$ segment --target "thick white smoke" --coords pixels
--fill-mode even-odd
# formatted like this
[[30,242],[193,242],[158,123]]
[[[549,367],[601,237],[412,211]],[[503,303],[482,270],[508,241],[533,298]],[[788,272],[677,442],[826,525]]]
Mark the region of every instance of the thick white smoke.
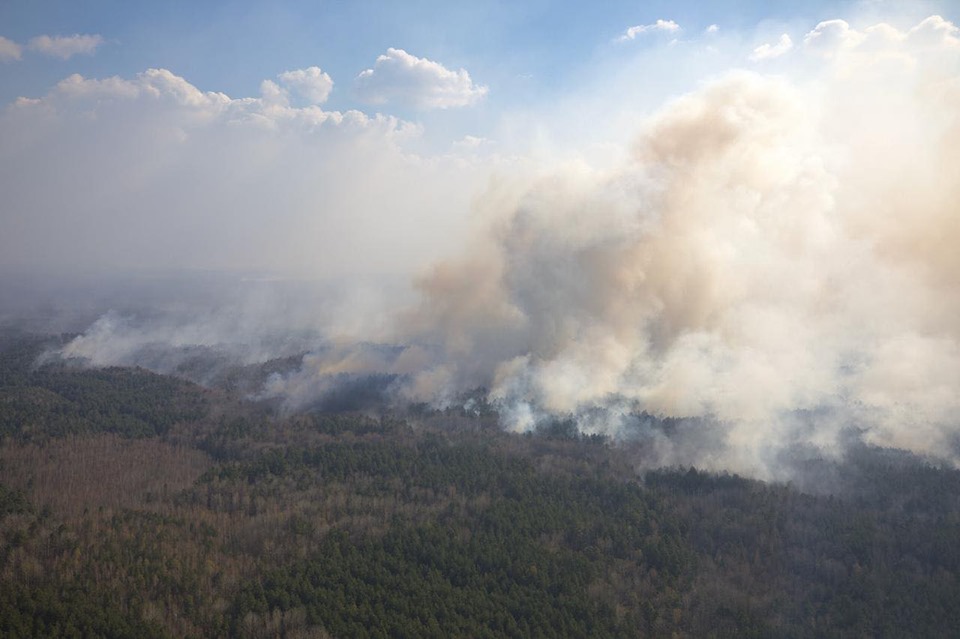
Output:
[[[820,70],[799,80],[737,71],[667,105],[649,121],[634,143],[631,161],[610,172],[574,166],[527,184],[502,186],[478,204],[493,222],[468,255],[439,264],[420,280],[422,304],[401,318],[396,341],[410,344],[420,369],[404,389],[409,396],[443,405],[471,387],[486,387],[509,428],[525,429],[550,416],[574,416],[584,428],[616,433],[637,409],[672,417],[710,416],[726,430],[727,448],[720,459],[699,462],[764,473],[780,447],[797,444],[836,448],[845,427],[861,428],[867,442],[938,455],[953,455],[960,430],[960,181],[960,84],[957,28],[934,16],[906,34],[883,24],[860,33],[841,22],[822,23],[807,36],[807,55],[826,58]],[[821,417],[798,426],[795,414],[820,410]],[[386,369],[410,374],[409,360],[401,358]],[[307,377],[332,365],[327,359],[301,373]],[[349,360],[353,371],[371,370],[364,361]]]
[[[798,444],[834,451],[852,427],[868,442],[955,459],[960,425],[960,42],[955,25],[933,16],[908,31],[882,24],[859,31],[838,20],[819,24],[789,53],[800,61],[775,76],[733,71],[662,107],[632,139],[630,159],[612,170],[572,164],[529,178],[497,179],[474,204],[484,227],[464,254],[436,264],[417,281],[421,301],[397,315],[390,338],[403,349],[336,348],[308,357],[299,373],[273,378],[267,391],[298,405],[326,389],[335,374],[398,374],[397,394],[404,399],[448,405],[470,389],[485,388],[508,428],[527,429],[548,418],[574,418],[584,430],[617,434],[641,411],[668,417],[705,417],[716,421],[720,445],[683,461],[771,476],[778,451]],[[681,459],[664,448],[664,461]]]

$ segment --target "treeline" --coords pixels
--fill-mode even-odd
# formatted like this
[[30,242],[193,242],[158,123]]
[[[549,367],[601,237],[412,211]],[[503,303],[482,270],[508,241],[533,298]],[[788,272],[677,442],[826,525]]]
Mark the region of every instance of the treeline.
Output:
[[87,370],[35,366],[42,340],[24,345],[13,339],[0,356],[4,399],[0,406],[4,437],[0,450],[0,636],[230,637],[907,637],[950,636],[960,623],[960,474],[893,451],[857,448],[842,465],[811,459],[821,481],[814,492],[688,468],[638,472],[644,461],[598,437],[581,437],[563,420],[529,436],[494,430],[486,410],[439,413],[422,409],[404,418],[321,411],[285,417],[175,379],[127,369]]
[[177,422],[198,419],[205,414],[205,400],[202,391],[194,385],[172,377],[158,375],[143,369],[107,368],[94,370],[77,368],[61,362],[43,362],[42,354],[61,340],[31,336],[17,340],[9,335],[0,340],[0,438],[34,439],[84,433],[111,432],[127,437],[150,437],[164,434]]

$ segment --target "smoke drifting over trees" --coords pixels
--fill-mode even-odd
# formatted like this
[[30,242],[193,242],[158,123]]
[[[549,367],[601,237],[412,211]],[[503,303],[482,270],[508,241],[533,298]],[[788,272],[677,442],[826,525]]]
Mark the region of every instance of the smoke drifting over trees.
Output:
[[[396,140],[411,129],[403,123],[271,102],[269,96],[242,101],[200,91],[168,72],[148,72],[135,80],[68,78],[44,99],[22,101],[3,114],[0,131],[9,132],[27,122],[77,142],[103,130],[96,117],[109,115],[122,124],[114,138],[95,142],[100,153],[154,142],[121,140],[158,117],[169,125],[158,167],[133,163],[141,189],[126,193],[72,172],[79,217],[58,217],[66,202],[34,202],[15,189],[10,197],[22,207],[42,206],[51,218],[17,228],[1,243],[8,260],[25,260],[49,223],[67,223],[83,243],[99,242],[101,227],[125,219],[129,207],[147,207],[157,228],[132,232],[133,242],[95,250],[108,264],[129,264],[143,247],[153,266],[170,267],[168,250],[194,267],[291,268],[349,279],[368,263],[412,276],[414,297],[386,304],[380,284],[346,291],[336,302],[217,306],[201,318],[179,319],[175,312],[137,323],[106,315],[61,351],[97,364],[140,363],[148,345],[217,347],[244,364],[305,352],[299,367],[273,374],[257,392],[293,409],[312,405],[345,379],[372,376],[388,400],[449,406],[480,387],[507,429],[525,430],[554,419],[573,419],[583,431],[622,436],[636,431],[640,414],[708,420],[716,446],[698,446],[691,464],[776,477],[778,455],[794,446],[836,451],[850,438],[956,460],[960,423],[960,220],[956,204],[960,199],[960,36],[955,25],[935,15],[908,30],[881,24],[859,30],[841,21],[819,23],[775,70],[732,71],[709,79],[687,94],[668,101],[636,131],[622,131],[625,158],[596,165],[578,160],[541,167],[534,160],[503,156],[422,158],[403,152]],[[57,156],[62,143],[17,136],[1,152],[5,174],[22,152],[34,163]],[[195,152],[196,175],[215,178],[172,193],[167,185],[182,184],[179,159]],[[172,220],[187,239],[170,238],[163,251],[150,250],[149,235]],[[68,234],[56,234],[53,249],[83,261],[87,248],[66,245]],[[239,190],[224,148],[245,156]],[[661,448],[664,462],[675,462],[680,453],[668,439]],[[197,219],[184,212],[186,204],[219,214]],[[293,174],[275,168],[296,152]],[[313,186],[318,165],[329,192]],[[383,256],[388,237],[402,248]],[[149,101],[149,110],[124,110]]]

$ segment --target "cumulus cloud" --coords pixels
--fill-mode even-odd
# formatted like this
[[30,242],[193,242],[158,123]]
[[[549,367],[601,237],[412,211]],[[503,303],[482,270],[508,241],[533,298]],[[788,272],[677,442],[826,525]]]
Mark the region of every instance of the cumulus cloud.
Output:
[[804,46],[808,51],[830,57],[841,55],[867,54],[873,56],[879,53],[913,56],[923,51],[938,50],[951,51],[960,48],[960,28],[940,16],[935,15],[927,18],[917,25],[905,32],[885,23],[877,24],[860,31],[853,28],[845,21],[837,19],[821,22],[804,37]]
[[79,54],[92,55],[103,42],[102,36],[95,34],[76,34],[71,36],[56,36],[42,35],[31,38],[27,45],[30,50],[49,56],[65,60]]
[[454,151],[459,153],[473,155],[490,149],[496,145],[492,140],[482,137],[467,135],[459,140],[453,142],[451,146]]
[[0,62],[7,62],[21,59],[22,48],[19,44],[5,37],[0,36]]
[[131,101],[141,99],[147,104],[161,103],[195,109],[206,116],[214,115],[231,104],[243,104],[232,101],[227,95],[217,92],[203,92],[183,78],[165,69],[149,69],[133,79],[126,79],[116,76],[102,79],[86,78],[79,74],[73,74],[56,84],[53,91],[44,98],[26,103],[33,108],[43,106],[59,108],[65,116],[74,115],[72,108],[91,100],[101,103],[108,103],[113,100]]
[[792,40],[788,34],[785,33],[781,35],[776,44],[765,43],[755,48],[748,58],[752,61],[759,61],[771,59],[779,57],[785,54],[793,48],[793,44]]
[[832,20],[821,22],[804,37],[804,49],[807,53],[834,61],[834,72],[844,76],[869,73],[879,76],[886,74],[913,74],[919,65],[936,75],[942,74],[937,68],[952,64],[952,59],[960,48],[960,29],[950,21],[935,15],[927,18],[915,26],[905,31],[884,22],[859,30],[842,20]]
[[935,46],[941,46],[953,49],[960,48],[960,28],[937,14],[924,20],[908,32],[906,36],[912,42]]
[[846,21],[837,19],[821,22],[812,30],[804,36],[804,45],[807,50],[822,53],[828,55],[834,55],[838,50],[854,48],[864,40],[864,35],[851,28]]
[[280,82],[289,89],[294,91],[312,104],[321,104],[326,101],[333,87],[333,81],[329,75],[325,73],[318,67],[314,66],[304,69],[287,71],[279,75]]
[[356,78],[356,91],[361,99],[372,104],[385,104],[389,102],[397,102],[421,109],[441,109],[470,106],[487,94],[488,87],[475,84],[465,69],[453,71],[434,61],[414,56],[401,49],[389,48],[386,53],[378,57],[373,68],[362,71]]
[[643,25],[638,25],[630,27],[620,36],[617,39],[618,42],[624,42],[636,39],[640,35],[654,32],[677,33],[681,30],[681,26],[672,20],[668,20],[658,19],[655,23]]

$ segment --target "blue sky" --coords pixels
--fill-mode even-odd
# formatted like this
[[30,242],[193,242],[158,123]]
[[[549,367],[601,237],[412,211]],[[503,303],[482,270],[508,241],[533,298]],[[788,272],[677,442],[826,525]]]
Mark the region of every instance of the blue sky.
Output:
[[0,102],[6,103],[18,96],[40,96],[59,80],[74,72],[89,77],[130,76],[148,68],[167,68],[202,89],[225,92],[232,97],[256,96],[261,81],[290,69],[319,66],[336,82],[328,106],[340,109],[361,107],[351,90],[352,80],[392,46],[456,69],[465,68],[476,82],[491,87],[486,103],[493,110],[565,96],[582,88],[598,73],[656,43],[657,37],[631,41],[628,46],[611,46],[611,41],[631,26],[654,23],[658,19],[673,20],[682,27],[682,38],[696,38],[708,25],[717,24],[726,34],[736,34],[745,46],[757,45],[767,32],[794,29],[801,33],[826,18],[892,14],[909,21],[948,10],[950,3],[793,1],[735,2],[666,1],[585,3],[581,2],[303,2],[182,2],[8,0],[0,5],[0,35],[21,44],[38,35],[99,34],[104,39],[93,55],[77,55],[65,61],[25,54],[19,62],[0,64]]

